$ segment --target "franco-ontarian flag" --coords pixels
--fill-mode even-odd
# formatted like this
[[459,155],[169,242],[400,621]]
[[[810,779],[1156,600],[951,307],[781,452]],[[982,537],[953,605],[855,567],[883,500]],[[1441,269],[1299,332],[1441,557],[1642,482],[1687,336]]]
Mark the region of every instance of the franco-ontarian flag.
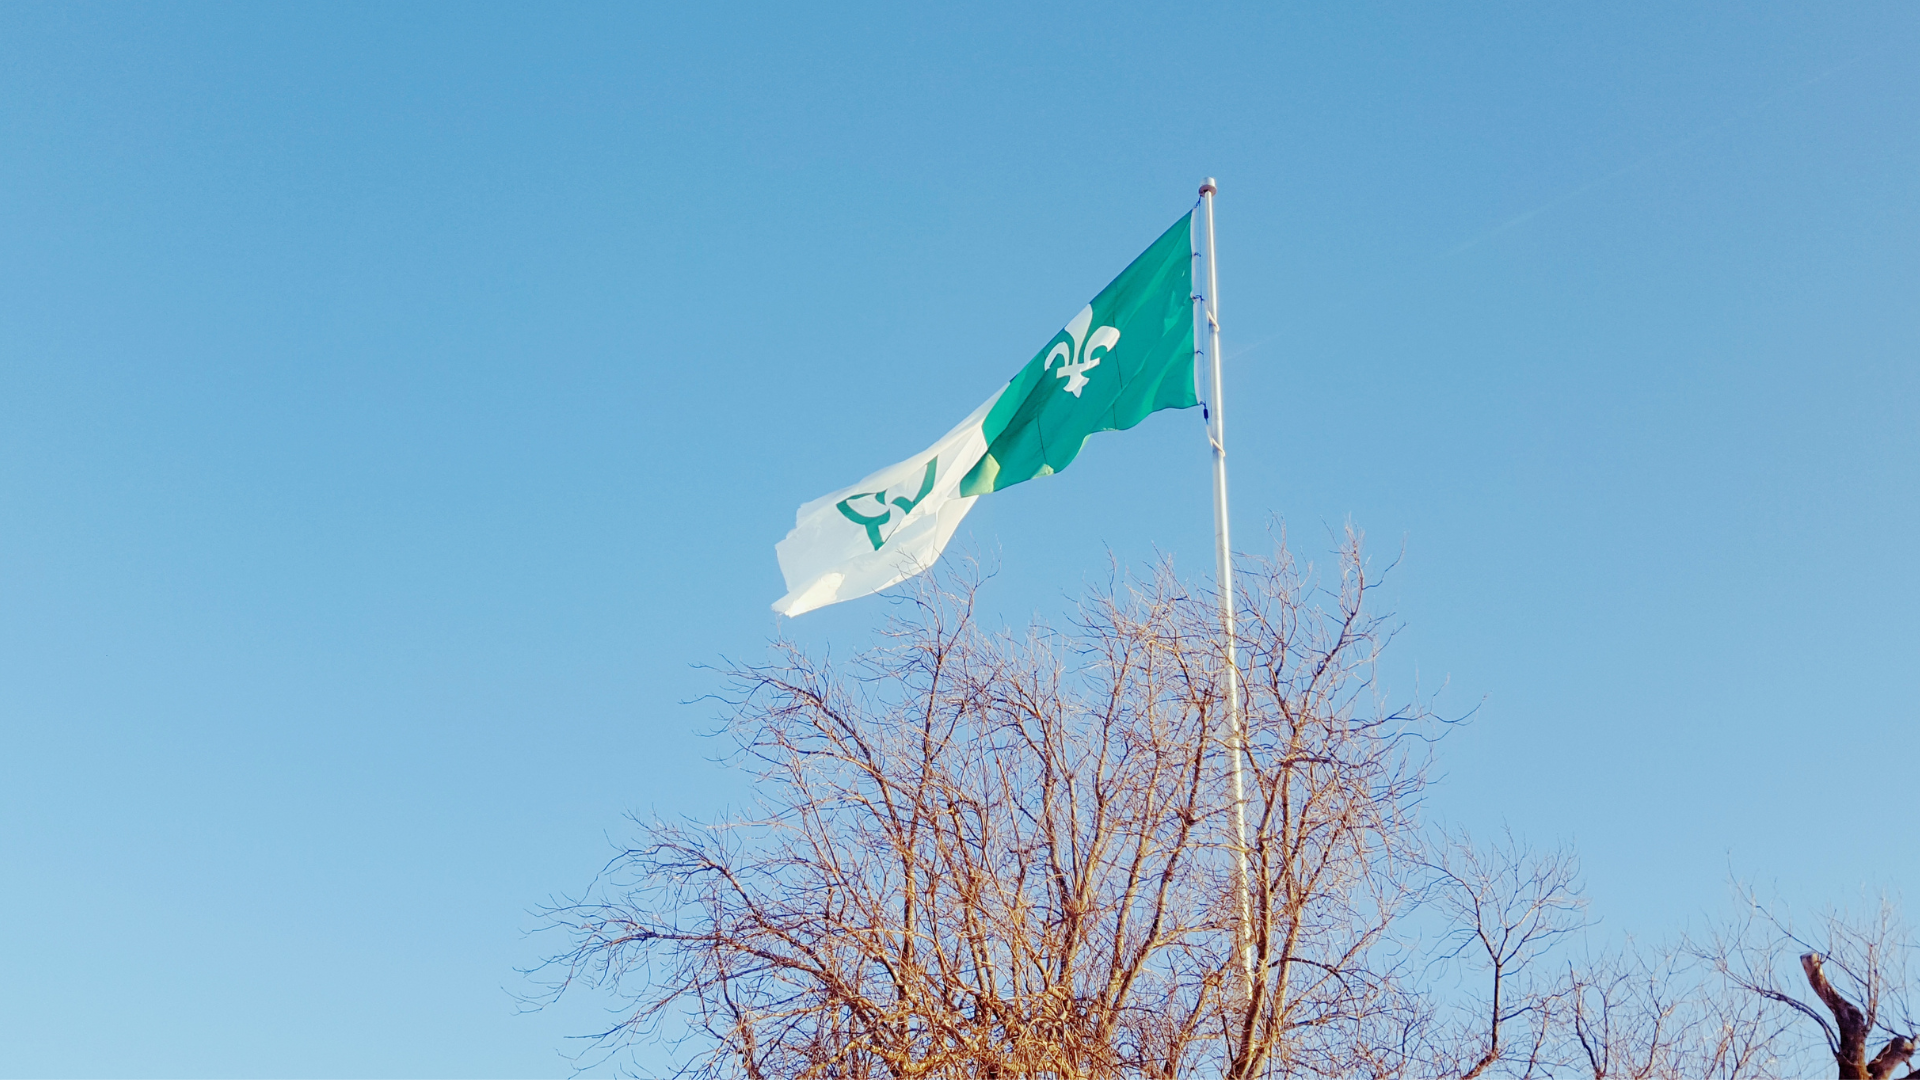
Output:
[[1132,428],[1153,411],[1196,405],[1193,275],[1193,213],[1173,225],[1057,333],[1007,385],[927,450],[800,507],[794,529],[775,547],[788,591],[772,608],[790,616],[875,592],[931,567],[978,496],[1066,468],[1091,433]]

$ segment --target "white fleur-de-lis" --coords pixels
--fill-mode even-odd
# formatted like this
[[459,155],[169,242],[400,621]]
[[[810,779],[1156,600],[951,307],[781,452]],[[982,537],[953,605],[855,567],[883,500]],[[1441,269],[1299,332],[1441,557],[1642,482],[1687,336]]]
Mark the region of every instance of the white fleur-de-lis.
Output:
[[1120,331],[1111,326],[1102,326],[1087,334],[1092,321],[1092,308],[1089,304],[1064,327],[1072,340],[1055,344],[1043,364],[1043,370],[1052,370],[1055,359],[1063,361],[1055,376],[1068,379],[1063,389],[1078,398],[1089,381],[1085,373],[1100,364],[1102,357],[1095,352],[1108,353],[1121,337]]

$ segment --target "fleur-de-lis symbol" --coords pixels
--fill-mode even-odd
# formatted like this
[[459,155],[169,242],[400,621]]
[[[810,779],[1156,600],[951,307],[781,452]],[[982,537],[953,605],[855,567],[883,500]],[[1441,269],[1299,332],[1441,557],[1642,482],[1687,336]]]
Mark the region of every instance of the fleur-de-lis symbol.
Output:
[[[917,493],[911,498],[896,496],[889,500],[886,491],[854,494],[836,504],[840,513],[855,524],[863,526],[873,548],[879,551],[886,539],[880,529],[892,519],[894,508],[899,508],[901,521],[923,501],[934,485],[938,461],[937,457],[928,461]],[[852,505],[859,500],[870,500],[876,513],[866,513]]]
[[1120,338],[1120,331],[1111,326],[1102,326],[1087,334],[1093,315],[1090,303],[1064,328],[1072,341],[1055,343],[1043,364],[1043,370],[1052,370],[1055,359],[1063,361],[1055,376],[1068,379],[1063,389],[1078,398],[1089,381],[1085,373],[1101,364],[1102,354],[1109,353]]

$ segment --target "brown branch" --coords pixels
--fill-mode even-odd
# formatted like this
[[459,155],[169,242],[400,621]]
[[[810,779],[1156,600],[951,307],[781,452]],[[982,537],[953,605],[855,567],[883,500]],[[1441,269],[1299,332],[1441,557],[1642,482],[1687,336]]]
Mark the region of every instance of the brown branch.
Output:
[[1834,1050],[1840,1080],[1880,1080],[1869,1072],[1866,1050],[1870,1027],[1868,1019],[1858,1006],[1845,998],[1831,983],[1823,969],[1824,959],[1819,953],[1807,952],[1800,957],[1801,966],[1811,989],[1833,1015],[1837,1033],[1837,1043]]
[[1867,1065],[1867,1074],[1870,1080],[1884,1080],[1891,1075],[1894,1069],[1908,1062],[1915,1052],[1915,1044],[1908,1038],[1901,1036],[1895,1036],[1886,1043],[1880,1051]]

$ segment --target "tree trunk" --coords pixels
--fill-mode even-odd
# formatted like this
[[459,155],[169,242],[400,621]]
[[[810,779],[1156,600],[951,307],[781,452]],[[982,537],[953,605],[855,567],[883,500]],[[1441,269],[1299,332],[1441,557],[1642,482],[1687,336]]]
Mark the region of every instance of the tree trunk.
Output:
[[1823,972],[1824,958],[1814,952],[1801,955],[1801,963],[1810,986],[1834,1017],[1838,1036],[1835,1054],[1839,1080],[1886,1080],[1895,1069],[1909,1060],[1916,1049],[1908,1038],[1897,1036],[1888,1041],[1870,1061],[1867,1057],[1867,1045],[1871,1030],[1871,1019],[1834,987]]

